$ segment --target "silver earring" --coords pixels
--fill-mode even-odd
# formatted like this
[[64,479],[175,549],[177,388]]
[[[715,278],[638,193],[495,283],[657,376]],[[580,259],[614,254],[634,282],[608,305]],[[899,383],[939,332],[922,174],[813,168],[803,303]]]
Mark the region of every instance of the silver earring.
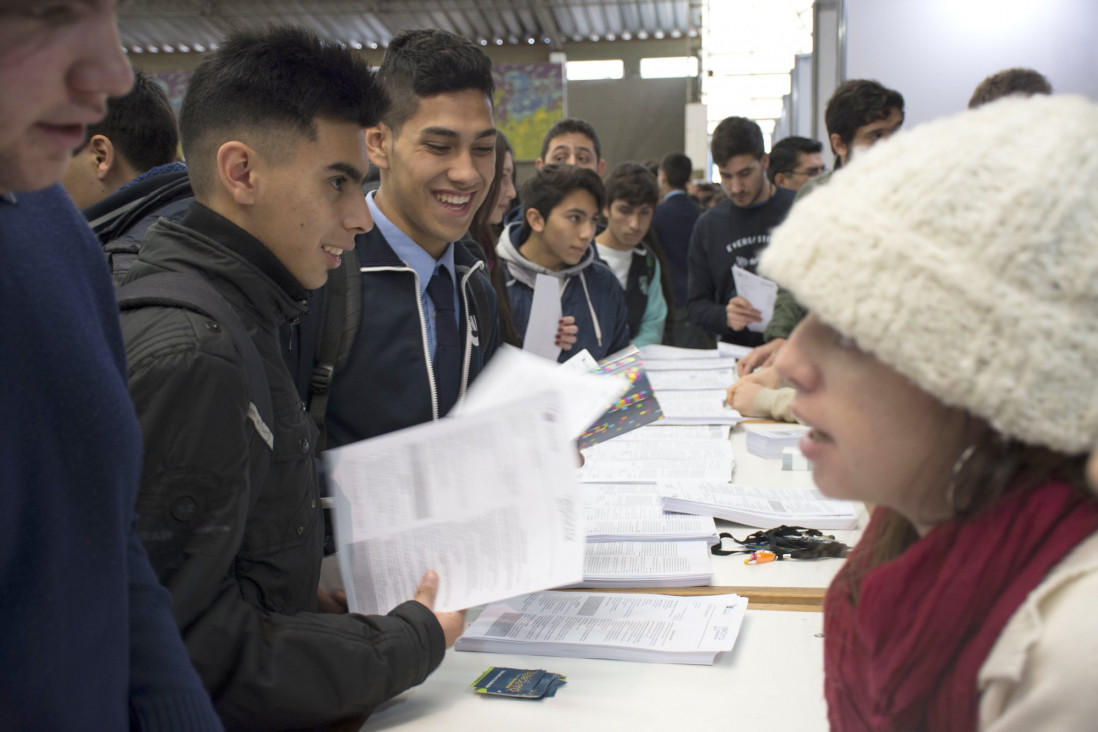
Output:
[[958,509],[956,503],[956,486],[959,475],[963,470],[975,449],[975,444],[969,444],[962,452],[952,467],[951,474],[946,494],[947,502],[954,515],[958,514]]

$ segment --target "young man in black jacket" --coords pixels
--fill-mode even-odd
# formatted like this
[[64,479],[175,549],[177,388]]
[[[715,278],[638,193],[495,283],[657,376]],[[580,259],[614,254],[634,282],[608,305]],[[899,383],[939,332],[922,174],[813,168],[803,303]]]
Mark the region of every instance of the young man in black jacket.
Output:
[[754,273],[760,252],[769,244],[770,231],[784,220],[796,194],[792,191],[776,187],[766,176],[769,160],[764,148],[761,131],[756,122],[740,117],[723,119],[714,132],[711,144],[712,156],[721,176],[721,184],[728,198],[701,216],[694,227],[688,253],[688,311],[691,322],[724,341],[745,346],[756,346],[762,344],[762,334],[747,330],[748,323],[761,322],[761,314],[744,298],[737,294],[732,275],[733,264]]
[[377,77],[394,102],[379,124],[367,130],[366,141],[372,163],[380,169],[381,187],[366,197],[376,227],[357,239],[356,253],[361,273],[362,319],[345,364],[333,377],[327,409],[327,445],[335,447],[446,416],[500,345],[498,303],[484,264],[460,242],[494,177],[496,131],[493,118],[491,61],[473,42],[442,30],[416,30],[400,34],[389,43]]
[[196,202],[179,222],[162,220],[150,228],[125,286],[164,271],[207,281],[229,305],[250,336],[268,383],[272,422],[268,425],[250,395],[249,370],[227,323],[179,307],[147,306],[122,313],[133,397],[146,445],[137,526],[160,579],[172,592],[172,607],[190,655],[227,726],[272,729],[314,727],[370,712],[377,704],[424,680],[462,629],[463,614],[430,611],[438,577],[429,572],[414,601],[405,602],[385,616],[316,613],[323,529],[313,450],[317,431],[304,411],[280,352],[279,323],[304,315],[307,290],[320,287],[358,236],[373,226],[359,187],[368,168],[363,128],[376,122],[384,100],[363,60],[345,48],[298,29],[286,28],[233,35],[195,69],[181,111],[180,126]]

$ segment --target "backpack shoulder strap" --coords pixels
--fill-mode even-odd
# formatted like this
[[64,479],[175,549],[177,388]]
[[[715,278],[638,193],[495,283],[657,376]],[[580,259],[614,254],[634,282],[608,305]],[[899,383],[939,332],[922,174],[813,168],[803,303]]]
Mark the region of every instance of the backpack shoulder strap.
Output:
[[362,301],[361,290],[361,277],[355,249],[343,252],[341,266],[330,275],[325,289],[318,347],[310,379],[309,413],[319,431],[317,442],[317,455],[326,448],[326,412],[331,382],[336,372],[342,369],[349,357],[361,320]]
[[[197,276],[182,273],[164,272],[143,277],[120,287],[116,293],[121,311],[149,306],[183,307],[210,317],[226,329],[242,359],[248,383],[249,417],[257,433],[269,449],[262,465],[254,468],[253,478],[265,474],[273,444],[273,434],[269,426],[273,424],[273,410],[268,379],[259,352],[235,310],[209,283]],[[262,485],[261,479],[253,485]]]

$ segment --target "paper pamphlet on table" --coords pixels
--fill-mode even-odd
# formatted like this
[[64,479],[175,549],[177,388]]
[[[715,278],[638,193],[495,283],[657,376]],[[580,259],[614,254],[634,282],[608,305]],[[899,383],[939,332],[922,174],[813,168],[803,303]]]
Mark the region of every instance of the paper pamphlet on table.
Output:
[[741,359],[753,350],[753,348],[719,341],[717,345],[717,352],[721,358],[732,358],[737,360]]
[[774,281],[758,275],[733,264],[732,273],[737,295],[747,300],[757,310],[761,313],[762,321],[747,324],[747,330],[755,332],[764,332],[766,327],[772,318],[778,290],[778,286]]
[[730,480],[734,463],[731,457],[725,458],[676,459],[666,458],[641,461],[602,459],[587,460],[578,473],[580,481],[598,483],[657,483],[680,480],[687,481],[711,481],[718,482]]
[[599,375],[567,368],[503,344],[470,387],[464,400],[456,406],[452,414],[457,417],[464,417],[508,404],[518,395],[523,395],[537,389],[551,388],[556,390],[560,399],[562,425],[569,438],[574,439],[580,435],[630,388],[631,383],[624,377]]
[[525,395],[502,407],[460,418],[440,420],[326,451],[327,472],[335,506],[335,533],[350,610],[361,613],[384,613],[412,597],[425,570],[434,569],[441,576],[435,610],[457,610],[527,592],[581,581],[585,539],[582,498],[576,480],[574,446],[562,429],[558,394],[544,391]]
[[785,449],[791,447],[799,450],[799,443],[802,437],[809,431],[808,427],[800,425],[784,425],[784,426],[768,429],[755,429],[746,432],[746,449],[752,454],[765,459],[781,459]]
[[747,599],[733,594],[693,597],[583,592],[540,592],[491,605],[485,609],[457,641],[455,650],[637,661],[712,665],[718,654],[733,649],[747,606]]
[[774,528],[784,524],[819,529],[855,529],[858,523],[854,504],[850,501],[829,499],[814,488],[797,489],[760,487],[729,483],[677,481],[660,484],[664,510],[708,516],[763,529]]
[[728,441],[732,427],[728,425],[676,425],[668,424],[662,421],[638,429],[620,438],[617,442],[640,441],[688,440],[697,441],[721,440]]
[[663,509],[662,496],[657,486],[652,484],[607,484],[585,483],[580,487],[585,509],[585,525],[588,542],[661,541],[703,540],[714,545],[718,540],[714,519],[710,517],[668,512]]
[[554,362],[556,362],[561,350],[555,343],[557,333],[562,313],[560,295],[560,279],[540,273],[536,275],[527,327],[523,337],[523,350]]
[[654,360],[644,360],[645,367],[648,372],[665,371],[730,370],[736,368],[736,359],[730,358],[700,358],[698,359]]
[[656,344],[642,346],[639,350],[640,357],[646,362],[654,360],[710,359],[715,359],[721,357],[718,349],[694,349]]
[[659,396],[664,415],[664,422],[668,424],[737,424],[743,419],[739,412],[728,407],[725,403],[727,389],[715,389],[711,390],[681,391],[669,391],[660,393]]
[[630,385],[628,390],[585,430],[578,440],[579,447],[583,449],[619,437],[639,428],[657,421],[662,417],[661,407],[645,373],[644,367],[635,347],[630,347],[611,355],[599,362],[595,374],[627,379]]
[[738,379],[734,369],[717,369],[715,370],[685,371],[659,371],[648,374],[649,383],[656,392],[691,390],[726,389]]
[[576,586],[583,588],[670,587],[704,586],[711,584],[713,575],[710,559],[710,543],[704,540],[682,540],[678,541],[631,541],[588,543],[585,555],[583,582]]
[[585,458],[593,465],[605,461],[669,461],[718,459],[727,461],[730,470],[734,463],[734,455],[730,441],[708,440],[681,440],[669,439],[662,442],[657,449],[646,441],[637,441],[617,440],[595,446],[584,451]]

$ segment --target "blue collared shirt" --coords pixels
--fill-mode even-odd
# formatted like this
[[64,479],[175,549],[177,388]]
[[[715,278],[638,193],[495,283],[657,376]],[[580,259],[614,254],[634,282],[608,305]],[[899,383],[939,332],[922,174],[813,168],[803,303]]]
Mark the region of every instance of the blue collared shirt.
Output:
[[375,191],[371,191],[366,198],[374,223],[394,251],[418,276],[421,307],[426,324],[428,347],[431,360],[435,357],[437,340],[436,333],[436,310],[433,302],[427,293],[427,285],[437,269],[443,268],[449,276],[454,286],[454,301],[455,323],[460,330],[460,321],[457,315],[460,311],[454,259],[454,243],[449,243],[443,254],[437,261],[386,217],[377,206],[374,200]]
[[685,196],[686,194],[685,190],[681,189],[673,189],[666,194],[665,194],[661,202],[666,201],[672,197],[676,195],[681,195]]

